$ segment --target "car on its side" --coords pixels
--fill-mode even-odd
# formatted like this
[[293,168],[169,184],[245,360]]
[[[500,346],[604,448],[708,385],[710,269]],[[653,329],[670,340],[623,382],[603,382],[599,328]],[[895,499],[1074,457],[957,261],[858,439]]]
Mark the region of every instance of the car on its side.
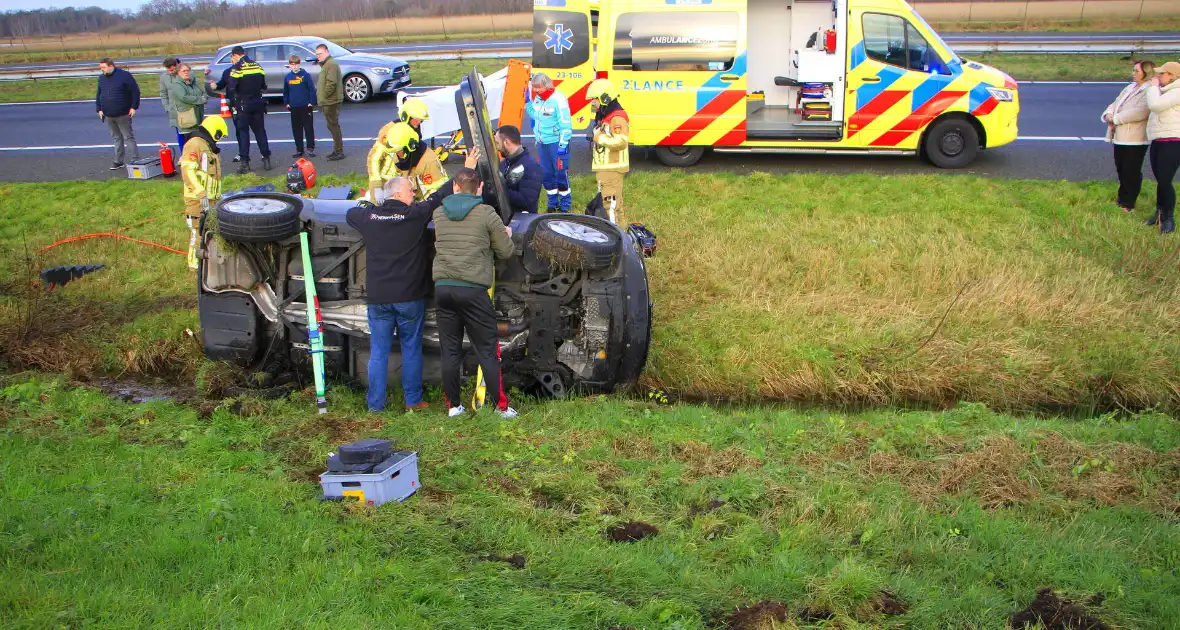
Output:
[[284,78],[289,71],[288,60],[293,53],[303,60],[302,67],[316,79],[320,70],[314,51],[321,44],[327,46],[332,57],[340,66],[345,100],[356,103],[363,102],[376,94],[392,94],[411,86],[410,68],[406,61],[387,55],[358,53],[320,37],[299,36],[273,38],[239,43],[219,48],[209,66],[211,78],[218,79],[231,64],[231,52],[234,46],[243,46],[248,57],[258,63],[266,73],[268,88],[266,96],[281,96]]
[[[579,214],[511,212],[497,165],[488,115],[477,73],[461,81],[455,102],[468,143],[482,148],[479,168],[486,187],[493,188],[502,220],[512,228],[515,256],[496,263],[494,305],[505,384],[559,398],[570,391],[610,392],[635,385],[645,365],[651,337],[652,304],[643,252],[632,231],[624,231],[603,218]],[[308,372],[306,273],[311,273],[322,314],[325,364],[329,377],[368,384],[369,328],[365,304],[367,269],[365,246],[358,232],[346,224],[346,212],[362,202],[322,189],[318,198],[258,190],[228,192],[202,221],[198,276],[198,307],[204,351],[208,358],[268,371],[268,366],[289,365]],[[433,297],[428,302],[423,335],[424,380],[441,383],[441,353]],[[387,374],[391,384],[400,383],[400,350],[395,346]],[[303,269],[300,232],[307,232],[312,270]],[[465,342],[464,369],[469,377],[477,372],[474,354]],[[432,225],[424,236],[434,243]]]

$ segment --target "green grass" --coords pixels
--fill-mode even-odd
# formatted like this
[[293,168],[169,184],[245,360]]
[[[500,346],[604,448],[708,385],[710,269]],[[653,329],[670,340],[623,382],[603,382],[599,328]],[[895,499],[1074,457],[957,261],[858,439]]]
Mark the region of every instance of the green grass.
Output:
[[[7,103],[94,99],[97,78],[72,78],[68,79],[47,79],[4,82],[0,95],[0,102]],[[490,74],[505,67],[506,60],[472,60],[468,61],[425,61],[412,63],[412,78],[415,85],[424,86],[456,84],[474,65],[483,73]],[[142,97],[159,97],[158,82],[154,75],[137,75]]]
[[1050,55],[993,53],[970,54],[965,57],[1000,69],[1018,80],[1130,81],[1131,66],[1137,61],[1148,58],[1158,64],[1180,57],[1180,52],[1167,53],[1155,53],[1131,56],[1102,54]]
[[[655,305],[653,345],[643,382],[692,399],[790,400],[839,405],[951,405],[966,399],[1001,409],[1063,409],[1087,412],[1118,407],[1176,409],[1180,400],[1179,279],[1168,271],[1180,255],[1180,247],[1115,208],[1113,182],[1010,181],[938,174],[889,177],[817,174],[740,176],[667,170],[629,175],[628,217],[646,223],[660,236],[660,254],[648,265]],[[26,253],[59,238],[129,226],[125,234],[184,249],[188,240],[179,218],[179,183],[120,181],[0,185],[0,276],[11,284],[0,301],[0,360],[55,372],[152,374],[164,365],[175,374],[195,374],[199,349],[181,334],[197,327],[192,286],[181,257],[121,241],[95,240],[58,247],[26,263]],[[109,268],[37,300],[16,297],[45,265],[104,262]],[[574,182],[575,207],[588,200],[593,181],[583,176]],[[323,186],[346,181],[363,186],[363,177],[325,177]],[[167,327],[136,325],[148,316],[165,317]],[[229,177],[227,189],[263,180]],[[1139,201],[1142,208],[1154,207],[1150,188]]]
[[931,22],[932,27],[939,32],[1117,32],[1174,32],[1180,29],[1180,18],[1170,17],[1159,17],[1139,20],[1119,19],[1058,20],[1002,21],[984,22]]
[[[54,378],[7,377],[0,398],[0,624],[7,628],[85,627],[420,628],[707,628],[738,607],[766,601],[785,603],[793,621],[762,621],[742,628],[999,628],[1043,586],[1082,600],[1099,591],[1109,598],[1094,614],[1124,629],[1175,628],[1180,615],[1180,538],[1175,535],[1177,421],[1159,414],[1077,421],[1002,416],[974,404],[943,412],[838,413],[652,405],[607,399],[541,403],[521,401],[525,415],[508,422],[487,414],[444,420],[440,413],[366,415],[362,394],[338,389],[331,394],[332,415],[318,418],[306,391],[272,404],[249,400],[231,404],[124,403]],[[314,476],[335,444],[366,436],[384,436],[420,453],[423,491],[405,503],[374,508],[319,503]],[[659,535],[634,544],[607,542],[604,530],[631,519],[656,524]],[[887,617],[873,603],[885,590],[907,603],[908,613]],[[523,570],[485,557],[525,556]],[[808,609],[833,615],[832,622],[803,622]]]

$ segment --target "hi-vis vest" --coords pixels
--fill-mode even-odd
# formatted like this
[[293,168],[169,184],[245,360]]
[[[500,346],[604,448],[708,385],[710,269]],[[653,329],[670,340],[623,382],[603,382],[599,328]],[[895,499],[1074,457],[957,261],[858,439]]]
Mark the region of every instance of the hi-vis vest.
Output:
[[206,199],[212,202],[219,198],[221,193],[221,169],[218,154],[214,153],[205,138],[195,135],[184,145],[180,162],[180,168],[184,189],[183,195],[185,199],[199,200]]
[[408,172],[397,170],[397,153],[388,148],[384,141],[389,127],[395,123],[388,123],[379,131],[377,140],[371,149],[367,159],[369,185],[370,189],[380,187],[388,180],[399,176],[406,177],[410,180],[417,200],[423,200],[438,189],[449,179],[436,153],[431,150],[426,150],[416,166]]
[[612,114],[595,128],[592,155],[592,171],[629,172],[629,124],[625,115],[620,111]]

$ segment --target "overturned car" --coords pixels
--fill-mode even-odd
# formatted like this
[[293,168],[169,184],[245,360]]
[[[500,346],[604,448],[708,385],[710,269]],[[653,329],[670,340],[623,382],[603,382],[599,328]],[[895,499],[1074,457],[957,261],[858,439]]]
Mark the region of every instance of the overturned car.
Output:
[[[463,80],[455,97],[466,137],[482,150],[480,169],[486,188],[493,187],[502,219],[513,229],[514,257],[497,261],[494,300],[505,385],[558,397],[573,389],[605,393],[635,384],[644,367],[650,342],[652,308],[642,247],[634,235],[601,218],[587,215],[510,213],[498,168],[491,160],[496,156],[478,74]],[[359,234],[345,223],[346,211],[360,203],[347,194],[316,198],[274,192],[246,191],[226,194],[202,221],[198,276],[199,306],[204,352],[210,358],[254,367],[275,360],[298,366],[308,364],[305,274],[313,274],[323,320],[326,372],[331,376],[367,384],[369,349],[366,297],[366,254]],[[423,344],[424,380],[441,383],[439,338],[431,299],[427,308]],[[303,269],[299,233],[308,232],[312,269]],[[395,344],[388,375],[391,385],[400,382],[400,356]],[[464,354],[465,374],[474,376],[477,366],[473,352]],[[433,242],[433,225],[426,236]]]

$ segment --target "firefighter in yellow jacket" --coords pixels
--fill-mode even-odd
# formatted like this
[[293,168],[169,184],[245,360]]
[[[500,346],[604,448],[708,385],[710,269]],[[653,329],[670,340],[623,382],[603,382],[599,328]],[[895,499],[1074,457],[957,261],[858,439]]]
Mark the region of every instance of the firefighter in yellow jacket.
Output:
[[228,131],[225,119],[218,116],[211,116],[204,119],[188,141],[184,145],[179,163],[183,187],[184,210],[187,224],[191,231],[190,244],[188,252],[188,264],[191,269],[197,269],[196,248],[198,237],[198,228],[201,216],[208,207],[219,199],[221,194],[221,163],[216,142],[228,136]]
[[[421,144],[417,131],[405,122],[392,122],[382,127],[368,157],[369,191],[379,190],[386,181],[394,177],[405,177],[410,180],[417,200],[424,200],[443,185],[449,179],[436,153],[432,151],[416,152]],[[416,154],[418,158],[417,163],[413,162]]]
[[629,119],[618,100],[619,92],[612,82],[606,79],[597,79],[590,84],[587,93],[592,99],[591,104],[595,114],[592,133],[592,165],[608,216],[615,224],[625,229],[627,225],[623,211],[623,177],[629,170]]

